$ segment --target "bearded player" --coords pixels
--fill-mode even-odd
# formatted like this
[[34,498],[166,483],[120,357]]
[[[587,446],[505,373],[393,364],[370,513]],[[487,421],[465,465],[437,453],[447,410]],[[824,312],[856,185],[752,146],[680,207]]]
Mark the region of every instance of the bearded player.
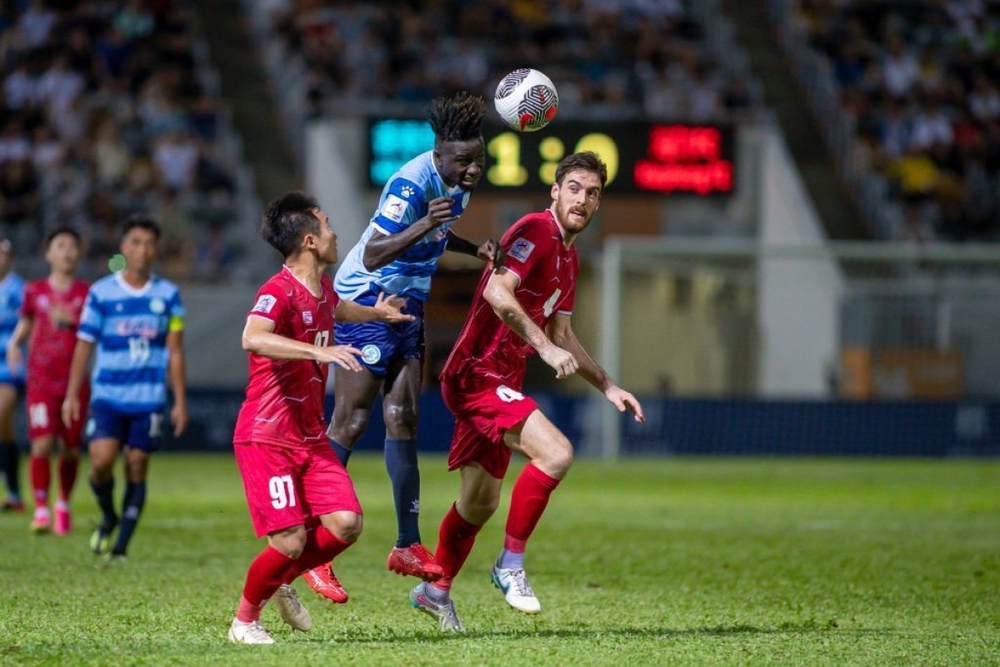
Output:
[[498,507],[502,482],[514,450],[530,459],[513,486],[503,547],[492,569],[490,578],[512,607],[526,613],[539,613],[541,606],[527,579],[524,564],[525,547],[551,496],[573,462],[573,445],[521,389],[528,358],[537,353],[562,379],[577,372],[621,411],[630,410],[639,422],[645,421],[641,406],[633,395],[619,387],[582,347],[571,326],[579,264],[574,240],[589,224],[600,203],[607,168],[593,152],[571,154],[559,163],[551,190],[552,206],[546,211],[525,216],[506,232],[501,241],[508,259],[506,269],[484,272],[465,324],[442,372],[442,396],[456,420],[448,470],[461,470],[460,497],[441,522],[435,560],[444,570],[440,580],[418,584],[410,593],[411,606],[435,617],[442,630],[464,631],[450,596],[451,585],[472,549],[477,534]]

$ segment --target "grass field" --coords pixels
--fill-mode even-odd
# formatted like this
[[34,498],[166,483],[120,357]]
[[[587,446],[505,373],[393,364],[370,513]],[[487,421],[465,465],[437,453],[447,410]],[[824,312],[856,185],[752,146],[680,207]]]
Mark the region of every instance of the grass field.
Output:
[[[411,610],[406,595],[415,581],[387,573],[383,563],[396,534],[388,483],[379,457],[356,455],[350,467],[366,512],[366,534],[338,562],[338,572],[353,597],[344,607],[324,603],[300,581],[297,586],[314,619],[313,632],[292,634],[269,607],[262,617],[278,643],[270,647],[230,646],[225,637],[249,562],[263,543],[254,539],[235,466],[227,456],[162,454],[153,462],[148,505],[126,565],[104,570],[87,550],[90,523],[98,514],[86,484],[76,490],[77,531],[64,538],[29,536],[26,515],[0,515],[0,663],[81,665],[338,664],[409,665],[501,664],[614,665],[708,664],[869,665],[1000,665],[1000,463],[993,461],[891,461],[788,459],[682,459],[579,462],[556,494],[529,547],[527,567],[544,612],[531,618],[509,608],[488,581],[488,568],[501,543],[506,504],[483,532],[453,592],[468,636],[441,635],[430,618]],[[458,476],[444,474],[442,458],[424,457],[423,528],[426,541],[434,546],[438,521],[457,492]]]

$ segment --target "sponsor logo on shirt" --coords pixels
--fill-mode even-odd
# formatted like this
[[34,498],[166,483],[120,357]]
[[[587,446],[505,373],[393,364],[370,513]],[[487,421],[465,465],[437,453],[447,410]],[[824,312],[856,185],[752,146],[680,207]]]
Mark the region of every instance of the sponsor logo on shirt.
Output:
[[[395,222],[400,222],[409,206],[407,201],[389,193],[379,213],[384,217]],[[404,195],[406,189],[404,187]]]
[[303,322],[307,325],[313,324],[313,315],[311,311],[303,311],[302,316]]
[[518,238],[513,244],[507,254],[509,256],[522,262],[527,261],[535,246],[533,243],[523,238]]
[[143,337],[153,339],[158,336],[159,330],[155,323],[147,320],[151,319],[147,317],[145,320],[124,320],[117,322],[114,327],[114,331],[116,335],[124,337]]
[[260,296],[251,311],[252,312],[258,312],[267,314],[271,312],[276,302],[276,298],[274,296],[265,294]]

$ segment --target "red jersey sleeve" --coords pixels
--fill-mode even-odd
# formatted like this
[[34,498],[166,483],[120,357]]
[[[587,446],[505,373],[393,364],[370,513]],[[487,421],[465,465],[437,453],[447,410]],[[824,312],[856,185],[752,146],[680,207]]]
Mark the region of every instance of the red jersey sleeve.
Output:
[[519,277],[522,284],[550,255],[550,246],[554,240],[551,227],[546,219],[526,219],[523,224],[512,227],[502,240],[507,256],[506,268]]
[[32,282],[27,284],[25,288],[24,297],[18,313],[19,317],[24,317],[34,319],[36,316],[36,307],[38,287],[36,283]]
[[254,305],[248,313],[247,317],[258,317],[269,320],[278,325],[289,308],[289,297],[278,286],[269,282],[262,287],[258,294]]

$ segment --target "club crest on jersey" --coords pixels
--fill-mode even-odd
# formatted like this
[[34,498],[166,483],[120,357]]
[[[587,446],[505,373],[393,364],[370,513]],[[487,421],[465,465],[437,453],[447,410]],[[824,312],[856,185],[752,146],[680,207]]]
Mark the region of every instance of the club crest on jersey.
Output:
[[303,311],[302,316],[303,322],[307,325],[313,324],[313,315],[311,311]]
[[523,238],[518,238],[513,244],[507,254],[509,256],[522,262],[527,261],[535,246],[533,243]]
[[395,222],[401,221],[409,205],[407,201],[393,194],[389,194],[381,207],[380,214],[384,217]]
[[251,311],[251,312],[270,313],[276,302],[276,298],[274,296],[265,294],[260,296]]
[[379,347],[373,344],[368,344],[361,347],[362,356],[362,360],[367,364],[371,365],[377,363],[381,357],[381,351]]
[[162,314],[165,310],[165,302],[159,298],[155,298],[150,301],[150,309],[152,313],[157,314]]

